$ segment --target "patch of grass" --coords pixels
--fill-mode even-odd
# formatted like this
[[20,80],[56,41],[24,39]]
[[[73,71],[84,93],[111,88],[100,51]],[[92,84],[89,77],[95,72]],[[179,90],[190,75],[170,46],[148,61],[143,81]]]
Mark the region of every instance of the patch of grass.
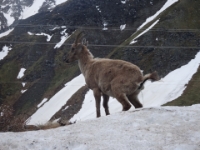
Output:
[[194,104],[199,104],[200,102],[200,83],[199,85],[200,77],[200,68],[199,66],[198,70],[193,76],[191,80],[191,82],[190,80],[187,86],[186,84],[187,88],[184,91],[184,92],[180,97],[175,100],[172,101],[165,104],[163,105],[166,106],[190,106]]
[[17,64],[15,60],[11,61],[9,61],[5,63],[1,66],[0,73],[0,85],[1,89],[0,94],[1,95],[3,99],[9,99],[8,103],[13,103],[12,97],[15,93],[19,92],[22,86],[21,82],[18,79],[17,81],[17,76],[19,72],[20,68],[18,62]]

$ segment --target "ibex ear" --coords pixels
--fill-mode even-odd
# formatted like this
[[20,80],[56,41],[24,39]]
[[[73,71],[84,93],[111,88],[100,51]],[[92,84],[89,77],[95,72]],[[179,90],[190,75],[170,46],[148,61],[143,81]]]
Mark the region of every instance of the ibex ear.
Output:
[[82,43],[83,45],[88,46],[88,40],[87,42],[85,38],[83,38]]

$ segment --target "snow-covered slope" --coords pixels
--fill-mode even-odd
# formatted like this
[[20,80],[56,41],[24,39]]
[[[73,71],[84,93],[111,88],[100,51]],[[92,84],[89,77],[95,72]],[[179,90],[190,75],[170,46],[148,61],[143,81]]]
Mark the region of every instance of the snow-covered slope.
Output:
[[11,149],[22,150],[41,150],[46,149],[51,150],[56,149],[63,150],[61,149],[72,150],[97,150],[95,149],[104,150],[106,149],[111,150],[126,150],[130,149],[139,150],[188,150],[200,150],[200,130],[199,126],[200,122],[200,104],[188,107],[168,107],[146,108],[128,112],[122,112],[112,115],[94,120],[86,121],[72,125],[44,131],[37,131],[14,133],[10,132],[4,133],[0,133],[1,138],[0,143],[0,149],[3,150]]
[[56,94],[47,102],[40,108],[30,117],[28,122],[26,123],[30,125],[33,124],[37,125],[40,124],[44,124],[49,121],[52,116],[64,105],[67,101],[80,87],[85,85],[84,77],[81,75],[79,75],[79,76],[75,78],[71,81],[69,83],[65,84],[65,87]]

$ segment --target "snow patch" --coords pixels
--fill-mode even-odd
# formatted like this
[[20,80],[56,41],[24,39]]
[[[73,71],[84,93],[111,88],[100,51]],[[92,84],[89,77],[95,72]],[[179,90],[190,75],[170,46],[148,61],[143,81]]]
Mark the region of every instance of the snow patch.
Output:
[[100,6],[96,6],[96,8],[101,14],[101,11],[99,7]]
[[8,52],[12,49],[11,46],[9,47],[5,45],[2,49],[2,51],[0,51],[0,60],[4,59],[8,54]]
[[108,28],[106,26],[109,24],[107,22],[103,22],[103,24],[104,28],[101,30],[108,30]]
[[27,90],[28,89],[24,90],[21,90],[21,92],[22,94],[26,92]]
[[123,4],[126,4],[126,0],[121,0],[122,5]]
[[27,82],[22,82],[22,86],[25,87],[26,83]]
[[69,107],[70,106],[67,106],[63,109],[61,110],[64,111],[68,109]]
[[120,29],[121,31],[125,29],[126,25],[126,24],[122,25],[121,24]]
[[46,42],[47,41],[48,43],[51,39],[53,35],[49,35],[45,33],[39,33],[33,34],[35,33],[28,32],[29,35],[33,35],[42,36],[46,36],[47,38]]
[[21,68],[17,77],[17,79],[21,79],[24,75],[24,72],[27,70],[25,68]]
[[45,33],[36,33],[38,34],[34,34],[40,36],[42,35],[47,37],[47,41],[48,43],[51,39],[53,35],[51,35],[51,36]]
[[30,35],[34,35],[34,33],[28,32],[26,32]]
[[159,19],[156,21],[150,26],[141,33],[130,42],[130,44],[134,44],[135,43],[135,39],[139,38],[141,36],[146,33],[156,25],[159,21]]
[[138,43],[137,42],[137,40],[133,40],[129,43],[132,44]]
[[67,32],[66,34],[66,29],[62,31],[61,34],[62,35],[64,36],[61,36],[61,38],[60,42],[55,45],[54,49],[60,48],[70,36]]

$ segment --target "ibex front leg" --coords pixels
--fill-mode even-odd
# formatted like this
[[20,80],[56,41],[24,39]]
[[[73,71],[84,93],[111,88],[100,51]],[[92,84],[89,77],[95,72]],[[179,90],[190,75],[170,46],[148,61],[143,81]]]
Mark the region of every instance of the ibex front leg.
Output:
[[101,91],[98,89],[93,89],[93,93],[95,98],[96,104],[96,114],[97,118],[101,116],[100,110],[101,96]]

